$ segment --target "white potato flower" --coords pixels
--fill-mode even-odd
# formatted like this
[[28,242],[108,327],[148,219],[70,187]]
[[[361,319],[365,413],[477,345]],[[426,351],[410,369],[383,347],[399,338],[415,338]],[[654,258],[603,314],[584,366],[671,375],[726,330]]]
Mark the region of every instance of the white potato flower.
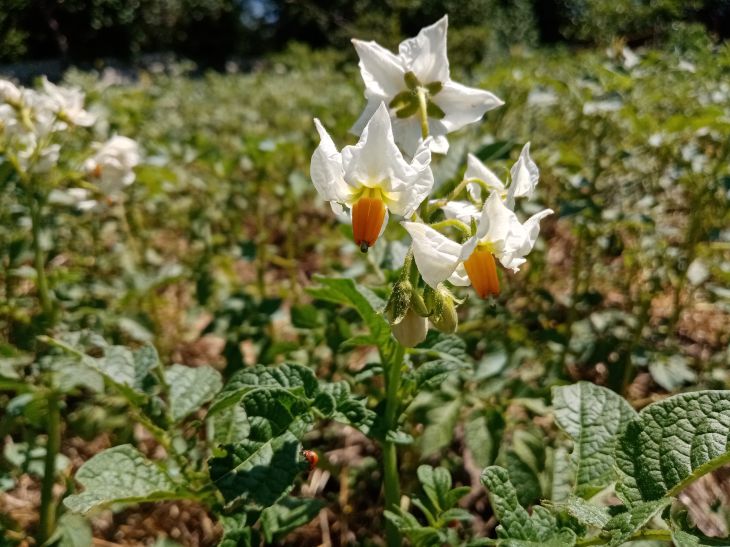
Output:
[[445,16],[437,22],[421,30],[416,37],[401,42],[397,55],[373,41],[352,40],[360,59],[359,65],[366,88],[365,96],[368,101],[366,108],[352,128],[352,133],[359,134],[382,101],[389,106],[396,141],[407,154],[413,154],[426,135],[433,136],[429,149],[435,153],[446,153],[449,145],[445,135],[467,125],[479,121],[486,112],[505,103],[488,91],[468,87],[451,80],[446,50],[448,20]]
[[86,160],[84,167],[87,173],[103,194],[110,196],[117,194],[125,187],[133,183],[135,179],[134,167],[140,163],[140,156],[138,144],[132,139],[121,136],[114,136],[101,146],[94,156]]
[[341,212],[344,207],[350,208],[355,242],[364,252],[375,243],[387,221],[388,212],[407,218],[411,216],[430,192],[434,181],[430,166],[431,156],[428,139],[418,147],[410,163],[405,160],[394,141],[390,118],[386,107],[382,102],[364,128],[357,145],[344,147],[340,153],[331,138],[318,119],[314,120],[321,141],[312,157],[310,172],[312,180],[319,194],[332,205],[334,212]]
[[[523,149],[518,160],[511,169],[511,184],[507,187],[485,166],[475,157],[471,155],[465,178],[469,180],[479,180],[491,191],[481,211],[469,202],[452,201],[442,207],[447,219],[455,219],[469,226],[476,222],[476,232],[462,244],[457,243],[426,224],[413,222],[403,222],[404,226],[412,237],[414,257],[419,270],[426,283],[435,289],[442,282],[447,280],[456,285],[472,285],[482,298],[499,295],[499,283],[495,258],[505,267],[516,272],[522,264],[526,262],[525,256],[531,252],[539,234],[541,220],[554,212],[548,208],[538,212],[522,223],[514,212],[515,197],[531,197],[539,178],[538,168],[529,157],[529,142]],[[470,187],[473,198],[476,191]]]
[[84,103],[85,95],[80,89],[58,86],[50,82],[44,77],[42,83],[45,94],[45,98],[48,102],[48,108],[56,114],[61,122],[69,123],[80,126],[90,126],[95,122],[96,117],[84,109]]

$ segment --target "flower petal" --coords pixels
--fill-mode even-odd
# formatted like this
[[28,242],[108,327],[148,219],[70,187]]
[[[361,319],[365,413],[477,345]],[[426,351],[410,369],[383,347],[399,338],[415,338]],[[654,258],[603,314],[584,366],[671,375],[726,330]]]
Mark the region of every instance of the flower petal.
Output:
[[405,161],[400,151],[395,144],[388,110],[384,103],[381,103],[365,127],[357,144],[343,148],[342,153],[343,166],[345,170],[344,179],[352,186],[362,186],[373,187],[380,184],[386,192],[398,192],[404,189],[403,179],[407,173],[408,165]]
[[446,50],[447,40],[448,17],[446,15],[437,22],[421,29],[416,37],[405,40],[399,45],[399,55],[405,69],[413,72],[423,85],[437,81],[444,83],[449,77],[449,64]]
[[373,96],[368,101],[365,108],[357,120],[350,129],[350,133],[355,135],[360,136],[368,123],[382,102],[383,103],[387,98],[383,96]]
[[314,122],[320,137],[320,143],[313,153],[310,168],[310,175],[315,187],[322,198],[328,201],[346,202],[351,192],[344,180],[343,175],[342,157],[330,136],[319,120],[315,118]]
[[[467,158],[467,168],[464,175],[464,179],[478,179],[484,181],[490,189],[496,190],[500,193],[504,191],[505,187],[501,180],[485,165],[475,155],[470,153]],[[481,185],[477,183],[467,183],[467,190],[472,198],[478,201],[481,200]]]
[[431,192],[434,182],[434,177],[430,168],[431,154],[429,147],[431,138],[430,138],[420,144],[409,167],[410,175],[405,181],[407,184],[405,189],[399,196],[397,201],[389,203],[389,208],[394,214],[398,214],[406,218],[410,217]]
[[426,224],[413,222],[402,222],[403,227],[408,231],[413,240],[413,250],[415,261],[421,275],[426,283],[434,288],[452,275],[460,260],[462,246],[448,238]]
[[469,286],[471,283],[463,263],[460,263],[457,267],[453,274],[448,278],[448,281],[457,286]]
[[508,209],[497,192],[492,192],[485,202],[478,225],[476,237],[481,241],[489,242],[494,246],[493,253],[498,256],[504,252],[509,252],[513,250],[517,247],[519,242],[514,242],[514,232],[520,234],[523,229],[514,212]]
[[507,199],[507,205],[510,209],[514,208],[514,204],[515,198],[525,196],[529,198],[533,193],[539,179],[539,171],[537,165],[534,163],[529,154],[530,143],[528,142],[524,146],[517,161],[513,166],[510,172],[511,176],[511,181],[508,192]]
[[445,82],[443,88],[439,93],[432,97],[432,101],[437,104],[447,115],[440,120],[448,132],[453,132],[471,123],[479,121],[486,112],[505,103],[488,91],[475,88],[471,88],[449,80]]
[[404,75],[405,71],[400,59],[394,54],[373,41],[365,41],[355,39],[351,40],[360,58],[359,66],[366,88],[366,96],[370,98],[368,93],[392,98],[399,92],[405,89]]
[[481,213],[477,207],[470,203],[465,201],[451,201],[441,207],[447,219],[456,219],[468,225],[471,224],[472,219],[478,220],[481,214]]

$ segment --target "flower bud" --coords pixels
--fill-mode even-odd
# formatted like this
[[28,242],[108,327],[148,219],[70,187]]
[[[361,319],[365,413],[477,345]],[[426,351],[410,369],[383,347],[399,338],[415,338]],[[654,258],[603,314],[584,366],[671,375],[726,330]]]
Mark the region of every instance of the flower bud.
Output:
[[456,304],[452,295],[448,290],[440,286],[433,294],[434,303],[433,314],[431,317],[431,321],[435,328],[444,333],[451,333],[455,332],[458,325],[458,317],[456,311]]
[[428,329],[428,320],[420,316],[409,308],[407,313],[399,323],[391,325],[393,334],[400,344],[406,347],[414,347],[425,339]]
[[412,286],[408,280],[401,280],[396,283],[386,306],[386,310],[390,324],[395,325],[400,323],[408,313],[413,291]]

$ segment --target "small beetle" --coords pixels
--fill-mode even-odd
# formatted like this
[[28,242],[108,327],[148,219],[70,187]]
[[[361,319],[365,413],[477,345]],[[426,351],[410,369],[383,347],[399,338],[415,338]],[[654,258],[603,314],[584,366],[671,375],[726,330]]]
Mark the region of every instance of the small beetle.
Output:
[[318,462],[319,458],[316,452],[309,450],[302,450],[301,453],[304,458],[308,461],[309,465],[310,471],[314,469]]

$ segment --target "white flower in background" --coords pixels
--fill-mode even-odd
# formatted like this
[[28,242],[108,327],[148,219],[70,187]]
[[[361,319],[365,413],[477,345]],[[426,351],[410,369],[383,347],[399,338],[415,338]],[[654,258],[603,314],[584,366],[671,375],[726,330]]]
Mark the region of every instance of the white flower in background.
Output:
[[447,133],[455,131],[469,124],[479,121],[485,112],[505,103],[488,91],[467,87],[451,80],[446,49],[448,20],[446,15],[436,23],[422,29],[416,37],[401,42],[397,56],[373,41],[352,40],[360,59],[359,65],[366,88],[365,96],[368,101],[366,108],[351,130],[358,135],[382,101],[389,106],[396,141],[407,154],[413,154],[426,134],[433,136],[430,146],[433,153],[445,153],[448,149]]
[[345,146],[340,153],[330,136],[319,121],[315,118],[315,124],[320,137],[320,142],[312,157],[310,172],[312,180],[319,194],[332,205],[334,212],[342,212],[342,206],[350,207],[355,242],[364,252],[375,243],[387,221],[388,212],[409,218],[430,192],[433,185],[433,175],[429,167],[431,159],[428,139],[418,147],[410,163],[406,162],[394,141],[390,118],[386,107],[382,102],[365,127],[356,146]]
[[[414,257],[419,270],[425,282],[435,289],[442,282],[447,280],[456,285],[472,285],[481,298],[485,298],[490,295],[497,296],[500,290],[495,258],[506,268],[516,271],[526,261],[525,257],[534,247],[539,231],[539,221],[553,212],[548,208],[530,217],[525,223],[521,223],[514,212],[508,207],[497,192],[492,192],[486,201],[479,217],[476,233],[461,245],[426,224],[405,221],[403,225],[412,237]],[[470,215],[472,211],[466,211],[464,215]]]
[[[58,116],[59,120],[80,126],[91,126],[95,121],[96,117],[92,114],[84,110],[84,103],[85,95],[81,90],[74,88],[69,88],[58,86],[50,82],[44,77],[42,83],[45,94],[44,99],[48,101],[48,108]],[[62,125],[59,129],[63,129]]]
[[97,201],[91,198],[91,193],[87,190],[83,188],[70,188],[65,190],[53,189],[49,195],[48,200],[49,204],[58,205],[73,206],[82,211],[92,210],[98,205]]
[[92,181],[96,183],[102,193],[108,196],[112,196],[119,193],[123,188],[133,183],[135,179],[134,167],[140,163],[139,147],[134,140],[121,136],[114,136],[101,146],[94,156],[85,161],[84,167]]
[[21,101],[22,95],[21,91],[16,85],[9,81],[0,79],[0,102],[7,103],[11,105],[19,105]]

